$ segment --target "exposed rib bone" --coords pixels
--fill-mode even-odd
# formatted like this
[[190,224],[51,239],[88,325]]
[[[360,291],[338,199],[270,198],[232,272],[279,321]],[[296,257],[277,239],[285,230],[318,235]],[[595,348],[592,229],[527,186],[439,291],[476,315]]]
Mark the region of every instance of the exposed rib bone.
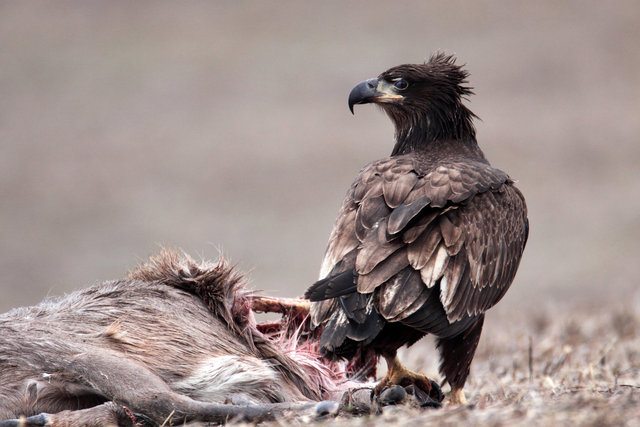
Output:
[[310,301],[299,298],[280,298],[261,296],[251,296],[253,310],[257,312],[272,313],[293,314],[293,313],[304,316],[309,315],[310,305]]

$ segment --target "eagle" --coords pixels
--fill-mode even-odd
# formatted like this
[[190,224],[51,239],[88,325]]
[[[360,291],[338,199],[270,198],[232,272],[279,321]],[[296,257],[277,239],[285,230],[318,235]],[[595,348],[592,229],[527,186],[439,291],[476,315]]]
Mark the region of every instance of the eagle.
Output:
[[504,296],[514,279],[528,236],[528,220],[525,199],[506,172],[491,166],[478,145],[473,121],[476,116],[463,104],[473,92],[467,81],[469,74],[453,56],[438,52],[423,64],[406,64],[393,67],[374,78],[358,83],[349,94],[348,102],[351,113],[355,104],[375,103],[388,115],[395,127],[395,144],[390,156],[366,165],[349,188],[331,233],[322,264],[320,278],[304,294],[311,302],[311,324],[320,331],[319,346],[324,357],[350,359],[373,355],[376,362],[381,355],[387,363],[387,373],[374,389],[376,394],[393,385],[413,386],[416,393],[439,403],[442,399],[439,383],[404,367],[397,358],[397,350],[404,345],[410,346],[429,333],[435,336],[440,358],[439,371],[451,388],[450,403],[466,403],[463,389],[482,330],[485,313]]

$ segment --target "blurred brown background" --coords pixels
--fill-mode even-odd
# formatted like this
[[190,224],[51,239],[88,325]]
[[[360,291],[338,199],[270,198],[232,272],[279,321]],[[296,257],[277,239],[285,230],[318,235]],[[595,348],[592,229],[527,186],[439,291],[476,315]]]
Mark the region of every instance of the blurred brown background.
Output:
[[244,270],[251,270],[252,286],[280,296],[297,296],[316,278],[324,248],[344,192],[363,164],[389,154],[394,133],[389,120],[373,107],[359,107],[354,118],[347,109],[347,95],[354,84],[399,63],[423,61],[438,48],[455,54],[467,64],[476,93],[469,107],[484,120],[477,123],[479,142],[492,163],[518,179],[530,208],[531,236],[515,285],[499,307],[534,307],[549,302],[565,304],[636,299],[640,268],[640,7],[637,1],[441,2],[152,2],[148,1],[18,2],[0,2],[0,312],[107,279],[117,278],[163,246],[181,248],[198,258],[217,258],[219,247]]

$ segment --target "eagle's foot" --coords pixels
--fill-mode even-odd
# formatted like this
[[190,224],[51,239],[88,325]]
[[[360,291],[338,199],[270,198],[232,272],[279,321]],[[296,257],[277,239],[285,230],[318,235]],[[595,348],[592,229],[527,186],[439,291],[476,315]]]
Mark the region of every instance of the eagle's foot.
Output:
[[457,388],[459,389],[452,389],[449,399],[449,405],[464,405],[468,404],[468,403],[465,397],[464,392],[462,388]]
[[373,390],[373,395],[377,397],[385,390],[393,386],[399,385],[415,396],[423,407],[440,407],[443,397],[440,387],[436,382],[423,375],[411,371],[404,367],[395,356],[387,358],[388,370],[387,374]]

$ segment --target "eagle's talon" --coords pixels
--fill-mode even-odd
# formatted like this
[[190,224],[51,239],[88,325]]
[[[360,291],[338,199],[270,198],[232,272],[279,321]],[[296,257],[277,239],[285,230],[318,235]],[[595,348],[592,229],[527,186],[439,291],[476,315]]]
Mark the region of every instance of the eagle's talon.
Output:
[[439,384],[433,380],[431,380],[431,389],[429,393],[429,397],[435,401],[440,402],[442,402],[444,398],[444,395]]
[[415,384],[413,388],[413,394],[416,399],[421,407],[440,407],[441,405],[439,400],[437,400],[438,392],[435,392],[435,398],[432,394],[433,390],[434,389],[427,391],[422,387]]
[[[411,371],[406,368],[400,363],[395,355],[385,356],[388,366],[388,370],[386,375],[376,386],[373,391],[372,397],[377,397],[377,401],[382,405],[401,402],[403,400],[395,397],[393,390],[398,389],[397,393],[403,395],[410,394],[414,396],[422,407],[440,407],[443,396],[441,389],[438,383],[423,375]],[[389,396],[383,396],[383,394],[389,394]]]
[[442,407],[442,401],[444,397],[440,387],[438,383],[430,379],[430,385],[431,387],[429,391],[426,391],[422,388],[417,385],[418,384],[414,385],[414,395],[420,404],[421,408],[438,408]]
[[390,385],[393,385],[389,379],[389,378],[385,376],[372,390],[372,394],[371,395],[372,399],[381,395],[384,391],[388,389]]
[[437,409],[442,407],[442,403],[439,401],[434,400],[430,398],[429,398],[425,401],[420,403],[420,407],[425,408],[432,408]]

